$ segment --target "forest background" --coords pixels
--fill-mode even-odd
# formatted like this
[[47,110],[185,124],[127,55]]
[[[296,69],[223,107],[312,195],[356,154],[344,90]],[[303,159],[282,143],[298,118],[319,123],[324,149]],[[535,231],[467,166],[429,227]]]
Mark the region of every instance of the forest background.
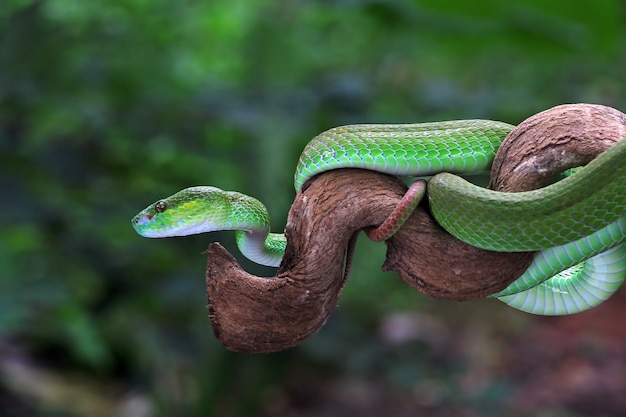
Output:
[[228,352],[214,338],[207,316],[203,251],[210,241],[220,240],[252,274],[271,275],[274,271],[251,264],[237,253],[232,232],[156,241],[141,238],[131,229],[130,218],[149,203],[191,185],[212,185],[253,195],[268,205],[274,230],[282,230],[293,195],[292,178],[298,155],[310,138],[333,126],[356,123],[392,123],[484,118],[516,123],[540,111],[562,103],[593,102],[626,110],[626,10],[623,2],[571,0],[449,0],[207,0],[203,1],[129,0],[4,0],[0,9],[0,383],[1,416],[415,416],[608,416],[624,414],[626,382],[626,299],[623,291],[594,311],[564,318],[541,318],[516,311],[492,299],[459,304],[426,298],[390,273],[380,273],[385,245],[359,240],[352,275],[328,324],[301,346],[271,355],[247,355]]

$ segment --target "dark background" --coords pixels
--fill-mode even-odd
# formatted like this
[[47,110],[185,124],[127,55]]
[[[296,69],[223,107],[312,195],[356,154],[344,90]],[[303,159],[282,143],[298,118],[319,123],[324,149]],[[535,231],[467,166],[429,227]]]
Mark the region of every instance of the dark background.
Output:
[[[495,300],[457,303],[428,299],[393,275],[380,272],[385,246],[360,239],[352,275],[328,324],[301,346],[281,353],[254,356],[228,352],[214,339],[207,316],[203,249],[217,239],[238,256],[231,233],[151,240],[137,236],[129,219],[148,204],[190,185],[212,185],[253,195],[268,205],[275,231],[282,230],[294,194],[292,178],[298,155],[308,140],[321,131],[340,124],[485,118],[517,123],[535,113],[561,103],[593,102],[626,110],[626,11],[621,1],[551,0],[506,1],[474,0],[318,0],[178,0],[2,0],[0,16],[0,416],[467,416],[614,416],[626,413],[626,304],[623,290],[596,310],[565,318],[541,318],[518,312]],[[274,272],[239,258],[248,271],[269,276]]]

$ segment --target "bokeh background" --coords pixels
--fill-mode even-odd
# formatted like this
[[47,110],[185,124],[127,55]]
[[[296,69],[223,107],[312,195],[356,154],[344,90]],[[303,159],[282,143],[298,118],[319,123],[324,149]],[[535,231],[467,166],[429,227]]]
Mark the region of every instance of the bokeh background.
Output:
[[240,258],[231,232],[156,241],[139,237],[130,226],[130,217],[150,203],[190,185],[212,185],[253,195],[268,205],[275,231],[282,230],[293,196],[292,176],[300,150],[315,134],[337,125],[364,122],[411,122],[483,117],[515,123],[556,104],[577,102],[601,103],[626,111],[626,9],[619,0],[471,0],[179,0],[2,0],[0,14],[0,416],[11,416],[186,416],[543,416],[547,417],[614,416],[626,414],[626,294],[622,291],[596,310],[571,317],[543,318],[517,312],[494,300],[457,303],[428,299],[391,274],[380,272],[385,246],[359,240],[353,273],[327,326],[299,347],[266,356],[227,352],[214,338],[207,316],[203,251],[211,241],[220,240],[253,274],[270,275],[274,272]]

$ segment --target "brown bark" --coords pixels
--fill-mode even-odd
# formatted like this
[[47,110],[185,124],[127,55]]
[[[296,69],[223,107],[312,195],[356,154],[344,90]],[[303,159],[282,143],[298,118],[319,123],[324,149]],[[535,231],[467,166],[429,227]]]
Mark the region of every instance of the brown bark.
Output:
[[[380,224],[400,201],[407,187],[395,177],[369,171],[343,169],[321,174],[297,195],[289,213],[286,233],[289,243],[282,263],[275,278],[260,278],[247,273],[239,267],[233,257],[218,244],[211,245],[208,250],[207,281],[211,322],[217,338],[228,348],[235,351],[266,352],[292,347],[321,328],[333,310],[345,281],[343,276],[345,251],[351,235],[364,228]],[[441,229],[422,207],[418,208],[404,226],[388,242],[388,255],[383,269],[395,272],[412,286],[430,296],[455,300],[479,299],[504,288],[524,271],[532,258],[532,253],[512,254],[484,251],[461,242]]]
[[[276,351],[294,346],[321,328],[333,310],[345,281],[343,274],[346,247],[351,237],[361,229],[379,225],[399,202],[406,189],[405,185],[395,177],[369,171],[345,169],[331,171],[314,178],[297,196],[290,210],[286,230],[288,245],[283,261],[275,278],[258,278],[242,270],[231,255],[220,244],[212,244],[208,250],[209,257],[206,274],[210,318],[216,337],[230,350],[255,353]],[[419,206],[402,228],[387,243],[389,253],[382,269],[395,272],[410,285],[429,296],[460,301],[480,298],[503,289],[526,269],[532,258],[533,253],[498,253],[481,250],[463,243],[443,231],[429,215],[426,208]],[[522,148],[506,145],[504,149],[519,165],[542,168],[546,162],[569,154],[550,144],[549,132],[555,130],[561,143],[571,142],[581,128],[577,120],[591,112],[591,124],[596,130],[608,120],[623,126],[625,119],[602,106],[574,105],[567,108],[555,108],[555,123],[548,113],[536,115],[549,124],[543,128],[532,120],[513,132],[511,142],[524,135],[531,140],[520,141]],[[529,189],[520,178],[542,170],[527,168],[516,171],[508,166],[508,156],[498,163],[497,174],[516,177],[514,188]],[[492,178],[492,182],[500,189],[512,190],[507,182]],[[546,151],[549,156],[535,157],[527,147]],[[591,136],[611,142],[613,137],[603,132]],[[563,133],[562,126],[572,126],[569,132]],[[559,115],[569,114],[565,120]]]
[[515,192],[532,190],[544,186],[552,180],[555,174],[570,168],[585,165],[613,144],[626,136],[626,115],[616,109],[602,105],[588,104],[569,104],[554,107],[530,117],[517,126],[507,137],[499,149],[492,167],[490,188],[501,191]]

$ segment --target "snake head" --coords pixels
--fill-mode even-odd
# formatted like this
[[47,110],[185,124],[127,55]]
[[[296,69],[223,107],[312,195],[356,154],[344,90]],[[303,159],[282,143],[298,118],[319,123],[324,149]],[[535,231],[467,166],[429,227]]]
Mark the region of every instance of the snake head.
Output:
[[187,188],[176,193],[169,197],[160,200],[150,205],[133,217],[131,223],[136,232],[142,236],[152,238],[183,236],[218,230],[223,230],[223,227],[217,227],[218,222],[228,210],[230,203],[229,193],[218,188],[205,186]]

